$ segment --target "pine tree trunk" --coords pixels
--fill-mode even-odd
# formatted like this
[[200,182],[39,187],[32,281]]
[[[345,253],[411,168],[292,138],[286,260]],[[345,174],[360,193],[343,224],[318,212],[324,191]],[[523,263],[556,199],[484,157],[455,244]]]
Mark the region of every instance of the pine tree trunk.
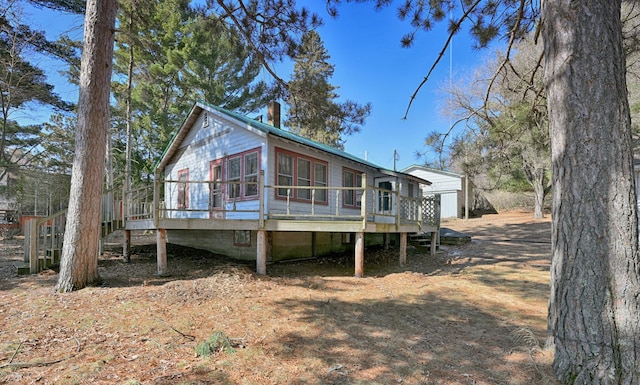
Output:
[[542,181],[537,180],[534,186],[534,211],[533,218],[538,219],[544,218],[544,209],[545,187]]
[[559,379],[566,384],[640,384],[640,319],[637,209],[633,173],[630,118],[625,77],[625,58],[623,50],[620,16],[620,0],[581,1],[577,0],[549,0],[543,6],[545,58],[545,78],[548,89],[548,102],[552,157],[553,185],[551,295],[549,309],[549,333],[555,350],[554,369]]
[[98,280],[97,263],[98,259],[101,213],[101,201],[104,173],[104,164],[109,122],[109,100],[114,38],[114,29],[117,5],[117,0],[88,0],[86,8],[83,51],[82,55],[75,154],[72,172],[70,197],[59,276],[55,290],[60,293],[80,289]]

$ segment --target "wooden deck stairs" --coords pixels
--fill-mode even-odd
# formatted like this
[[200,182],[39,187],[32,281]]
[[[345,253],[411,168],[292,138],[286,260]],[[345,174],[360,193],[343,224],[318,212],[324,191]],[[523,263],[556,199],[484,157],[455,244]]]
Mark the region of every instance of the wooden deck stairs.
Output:
[[[409,243],[417,249],[424,251],[431,251],[431,244],[432,232],[422,232],[418,233],[409,234],[408,238]],[[439,248],[439,242],[436,242],[436,252]]]
[[[64,210],[47,217],[33,218],[26,221],[23,231],[25,236],[24,253],[24,261],[13,264],[19,274],[35,274],[60,263],[67,211]],[[101,241],[114,232],[123,228],[122,203],[117,194],[105,193],[103,197],[102,204]]]
[[[437,236],[436,251],[440,250],[440,245],[463,245],[469,243],[472,236],[446,228],[440,228]],[[415,247],[426,251],[430,251],[431,245],[431,239],[432,233],[428,232],[424,233],[414,233],[409,235],[409,243]]]

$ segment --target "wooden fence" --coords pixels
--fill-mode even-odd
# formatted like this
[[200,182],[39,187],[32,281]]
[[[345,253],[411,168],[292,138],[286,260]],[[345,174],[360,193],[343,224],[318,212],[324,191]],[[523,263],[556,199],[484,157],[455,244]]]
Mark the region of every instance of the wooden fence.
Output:
[[62,250],[62,245],[66,223],[67,211],[65,210],[44,218],[31,218],[26,221],[24,231],[25,236],[24,255],[24,262],[28,264],[29,272],[33,274],[40,272],[43,269],[59,262]]

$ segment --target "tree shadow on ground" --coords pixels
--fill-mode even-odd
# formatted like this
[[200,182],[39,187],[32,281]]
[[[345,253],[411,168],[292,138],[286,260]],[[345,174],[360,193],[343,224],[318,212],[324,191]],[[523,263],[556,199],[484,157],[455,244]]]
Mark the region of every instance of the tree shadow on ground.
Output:
[[[290,300],[278,304],[285,312],[298,314],[300,321],[313,325],[315,331],[312,335],[295,333],[282,336],[277,354],[284,360],[304,358],[310,362],[321,360],[326,370],[317,374],[318,378],[300,378],[289,383],[385,384],[396,383],[446,383],[475,384],[531,384],[548,376],[537,370],[535,362],[529,358],[529,353],[540,346],[523,346],[516,336],[522,326],[464,302],[454,301],[429,294],[410,297],[352,302],[341,300]],[[535,339],[543,337],[546,330],[530,330]],[[525,378],[513,378],[516,373],[526,373]]]

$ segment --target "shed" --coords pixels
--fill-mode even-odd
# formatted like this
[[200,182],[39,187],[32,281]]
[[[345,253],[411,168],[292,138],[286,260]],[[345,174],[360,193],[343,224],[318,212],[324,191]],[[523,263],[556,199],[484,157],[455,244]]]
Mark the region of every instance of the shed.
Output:
[[418,165],[411,165],[401,171],[430,181],[430,185],[424,187],[422,193],[427,195],[436,194],[440,194],[441,204],[441,218],[463,218],[465,214],[465,202],[469,202],[468,205],[471,205],[473,194],[473,184],[469,181],[468,185],[465,184],[467,179],[464,175],[453,172],[426,167]]

